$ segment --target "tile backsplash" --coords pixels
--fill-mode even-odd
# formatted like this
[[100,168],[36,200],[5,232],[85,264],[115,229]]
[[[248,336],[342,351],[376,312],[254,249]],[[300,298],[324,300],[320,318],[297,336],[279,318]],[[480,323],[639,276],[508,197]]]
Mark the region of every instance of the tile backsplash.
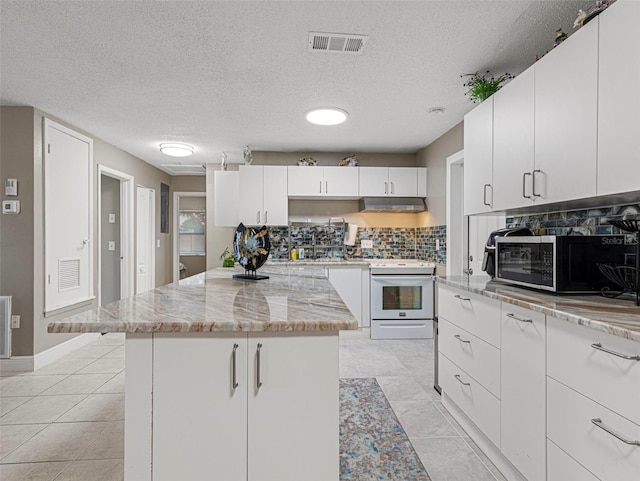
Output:
[[[295,226],[269,227],[271,244],[271,258],[276,259],[288,259],[292,248],[304,248],[305,258],[313,258],[315,244],[315,258],[321,259],[334,258],[363,259],[419,259],[442,264],[446,263],[446,226],[412,228],[358,227],[355,246],[343,246],[344,227],[332,225]],[[373,248],[369,249],[360,248],[361,240],[372,240]],[[439,239],[439,250],[436,250],[436,238]]]
[[538,235],[608,235],[625,233],[610,225],[605,220],[609,218],[629,214],[640,214],[640,204],[628,204],[588,209],[565,211],[533,215],[506,217],[506,227],[527,227],[531,229]]

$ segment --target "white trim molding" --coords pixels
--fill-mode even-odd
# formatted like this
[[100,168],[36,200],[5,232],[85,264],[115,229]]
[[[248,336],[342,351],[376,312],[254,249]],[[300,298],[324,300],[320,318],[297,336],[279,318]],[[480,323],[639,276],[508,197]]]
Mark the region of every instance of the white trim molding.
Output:
[[[207,193],[203,191],[193,191],[189,192],[173,192],[173,235],[172,270],[173,274],[172,278],[172,282],[176,282],[179,281],[179,260],[180,256],[179,239],[179,205],[181,197],[204,197],[206,200]],[[206,243],[205,245],[205,256],[206,254]],[[209,221],[207,218],[207,224]]]
[[101,333],[87,333],[78,336],[33,356],[14,356],[8,359],[0,359],[0,372],[29,372],[38,370],[60,359],[66,355],[100,338]]

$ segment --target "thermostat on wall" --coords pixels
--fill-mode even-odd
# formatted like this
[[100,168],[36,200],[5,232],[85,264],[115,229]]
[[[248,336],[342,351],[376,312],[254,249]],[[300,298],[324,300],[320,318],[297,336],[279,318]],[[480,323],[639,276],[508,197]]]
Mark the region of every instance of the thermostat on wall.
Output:
[[2,213],[5,214],[18,214],[20,211],[20,201],[16,200],[11,200],[9,201],[3,201],[2,204]]

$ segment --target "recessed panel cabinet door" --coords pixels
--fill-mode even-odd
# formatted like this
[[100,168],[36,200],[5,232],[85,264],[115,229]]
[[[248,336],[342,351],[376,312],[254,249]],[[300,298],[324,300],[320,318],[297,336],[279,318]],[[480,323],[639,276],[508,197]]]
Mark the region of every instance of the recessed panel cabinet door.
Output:
[[640,156],[638,152],[638,136],[640,132],[640,60],[639,56],[640,30],[637,26],[637,22],[640,17],[640,1],[620,1],[604,12],[598,17],[600,24],[599,47],[598,133],[598,195],[613,194],[640,190]]
[[273,480],[282,481],[323,481],[339,479],[339,447],[338,332],[310,332],[305,334],[261,333],[249,333],[249,376],[248,423],[249,427],[247,460],[248,464],[248,480],[255,481]]
[[[598,18],[595,18],[535,64],[535,169],[533,173],[534,188],[533,195],[538,196],[536,203],[548,203],[596,196],[596,178],[598,83]],[[617,75],[625,75],[623,71]]]
[[[238,337],[231,335],[198,333],[194,334],[154,334],[153,369],[153,481],[199,481],[213,479],[229,481],[246,481],[247,477],[247,340],[246,336]],[[237,385],[234,389],[234,357],[236,362],[235,377]]]
[[468,215],[488,212],[492,212],[493,179],[493,98],[491,97],[464,116],[464,214]]

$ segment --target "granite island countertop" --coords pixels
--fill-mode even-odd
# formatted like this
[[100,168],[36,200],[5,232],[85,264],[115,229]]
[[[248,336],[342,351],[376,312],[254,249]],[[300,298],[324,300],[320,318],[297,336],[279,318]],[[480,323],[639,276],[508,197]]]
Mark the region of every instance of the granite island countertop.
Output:
[[454,276],[438,278],[441,284],[471,292],[543,313],[561,319],[632,340],[640,342],[640,307],[636,306],[634,297],[627,296],[614,299],[607,298],[597,295],[555,295],[539,291],[532,290],[497,282],[481,276]]
[[231,275],[245,272],[239,268],[217,268],[96,309],[89,310],[48,324],[48,333],[118,332],[135,333],[172,332],[237,332],[260,331],[331,331],[357,329],[358,323],[326,277],[323,267],[283,265],[266,265],[257,273],[270,276],[267,280],[254,281],[233,279]]

